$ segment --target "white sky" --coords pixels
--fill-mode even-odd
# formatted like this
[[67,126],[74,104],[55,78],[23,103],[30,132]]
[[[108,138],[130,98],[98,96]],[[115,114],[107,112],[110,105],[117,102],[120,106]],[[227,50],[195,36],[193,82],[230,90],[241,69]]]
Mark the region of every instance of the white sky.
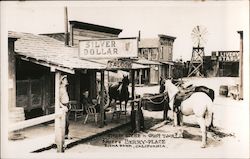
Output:
[[64,6],[68,6],[69,20],[76,20],[101,25],[122,29],[121,37],[133,37],[138,36],[138,31],[141,30],[141,38],[150,38],[157,37],[158,34],[165,34],[177,37],[174,46],[174,59],[182,57],[185,60],[190,60],[191,56],[193,43],[191,37],[191,30],[197,25],[202,25],[206,27],[208,32],[205,50],[206,55],[211,55],[211,51],[226,50],[239,50],[239,37],[238,30],[244,30],[244,51],[248,53],[249,35],[249,3],[247,0],[243,1],[208,1],[203,2],[197,1],[182,1],[178,2],[170,1],[158,1],[154,2],[146,1],[138,1],[132,2],[120,1],[104,2],[98,1],[90,2],[86,1],[66,2],[59,1],[57,2],[46,2],[42,1],[38,2],[1,2],[1,18],[4,17],[0,23],[8,30],[33,33],[41,33],[64,32]]

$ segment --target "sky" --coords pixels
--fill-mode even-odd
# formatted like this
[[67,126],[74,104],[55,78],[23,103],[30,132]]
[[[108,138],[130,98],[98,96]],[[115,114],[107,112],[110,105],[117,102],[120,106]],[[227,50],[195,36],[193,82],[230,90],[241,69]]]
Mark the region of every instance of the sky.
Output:
[[68,6],[68,14],[69,20],[74,20],[101,25],[122,29],[123,30],[118,37],[137,37],[140,29],[142,38],[156,38],[158,34],[164,34],[176,37],[174,44],[173,55],[173,60],[181,58],[185,61],[191,59],[193,43],[191,37],[191,33],[194,27],[198,25],[205,27],[208,33],[206,34],[205,55],[211,55],[211,51],[239,50],[239,37],[238,30],[244,30],[244,50],[249,53],[249,2],[246,0],[244,1],[239,0],[235,1],[153,1],[91,1],[76,1],[72,2],[64,1],[58,1],[48,2],[42,1],[36,2],[22,1],[2,2],[1,7],[1,25],[7,30],[22,32],[26,32],[38,34],[43,33],[64,32],[64,6]]

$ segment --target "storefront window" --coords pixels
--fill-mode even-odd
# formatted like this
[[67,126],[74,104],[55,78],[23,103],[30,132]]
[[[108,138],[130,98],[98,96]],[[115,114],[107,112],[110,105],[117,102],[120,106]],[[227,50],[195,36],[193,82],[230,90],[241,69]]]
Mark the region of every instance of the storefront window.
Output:
[[158,60],[158,55],[156,50],[152,50],[151,55],[151,59],[154,60]]
[[148,59],[148,53],[149,55],[148,49],[142,49],[143,58]]

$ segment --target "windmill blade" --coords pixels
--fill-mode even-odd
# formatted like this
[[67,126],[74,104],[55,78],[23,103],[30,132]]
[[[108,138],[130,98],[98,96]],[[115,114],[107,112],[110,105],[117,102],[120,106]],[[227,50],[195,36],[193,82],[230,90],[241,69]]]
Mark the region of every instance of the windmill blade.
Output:
[[200,29],[198,25],[197,28],[198,32],[200,32]]
[[191,33],[191,37],[194,44],[194,45],[199,47],[199,46],[203,45],[207,42],[206,38],[206,34],[208,33],[206,28],[202,26],[197,25],[197,26],[194,27]]
[[205,36],[208,32],[206,28],[204,28],[201,33],[201,34]]

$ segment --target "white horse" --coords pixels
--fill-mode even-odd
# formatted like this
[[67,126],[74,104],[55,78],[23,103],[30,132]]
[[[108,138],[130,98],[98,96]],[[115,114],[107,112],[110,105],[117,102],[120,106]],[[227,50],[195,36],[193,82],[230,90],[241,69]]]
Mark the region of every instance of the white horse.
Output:
[[[202,136],[202,142],[201,147],[205,149],[206,144],[206,140],[207,136],[206,127],[208,127],[212,124],[213,108],[212,110],[213,104],[213,103],[211,99],[206,93],[200,92],[195,92],[188,98],[182,102],[180,107],[179,109],[180,111],[179,115],[180,125],[183,126],[183,115],[187,116],[191,115],[195,115],[196,118],[201,130]],[[165,84],[166,90],[169,96],[170,101],[169,104],[171,109],[174,110],[174,100],[175,96],[179,90],[171,81],[172,80],[166,80]],[[173,110],[174,118],[174,126],[177,126],[177,121],[178,121],[177,117],[177,113]],[[181,137],[183,133],[183,131],[182,126],[181,128]]]

